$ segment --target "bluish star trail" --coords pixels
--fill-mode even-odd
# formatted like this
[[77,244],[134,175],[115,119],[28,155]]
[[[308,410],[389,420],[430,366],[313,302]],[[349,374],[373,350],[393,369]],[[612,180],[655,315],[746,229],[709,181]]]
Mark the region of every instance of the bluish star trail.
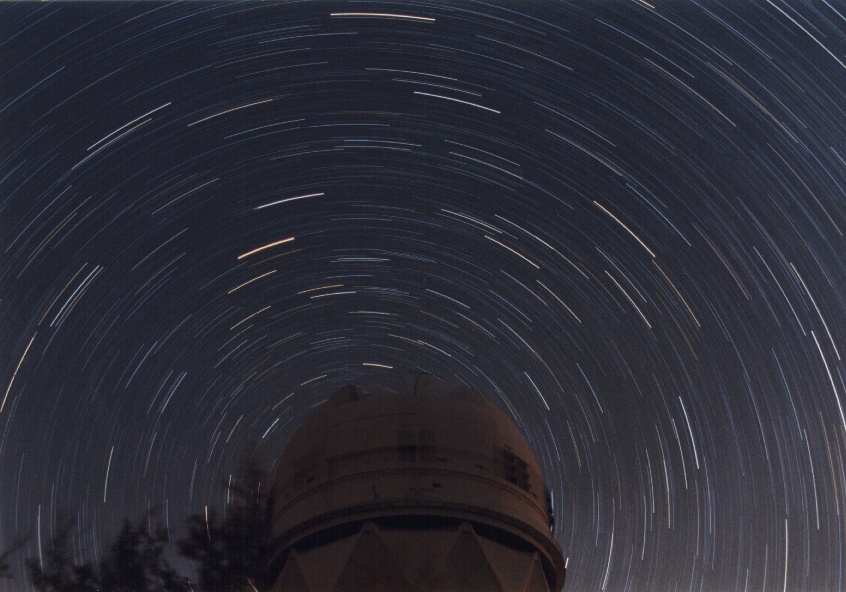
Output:
[[0,550],[25,532],[33,533],[0,590],[30,590],[23,563],[50,537],[62,512],[74,518],[74,557],[90,562],[123,521],[155,507],[177,535],[187,514],[226,504],[225,484],[253,445],[271,468],[294,428],[344,383],[426,372],[458,380],[488,396],[516,420],[534,447],[553,495],[557,538],[568,560],[567,591],[846,591],[846,195],[846,7],[829,1],[488,3],[422,2],[215,3],[3,3],[0,14]]

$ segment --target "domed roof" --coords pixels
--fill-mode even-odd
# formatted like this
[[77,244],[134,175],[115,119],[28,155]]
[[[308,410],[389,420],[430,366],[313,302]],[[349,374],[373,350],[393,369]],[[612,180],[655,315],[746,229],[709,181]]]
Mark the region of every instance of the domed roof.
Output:
[[[367,394],[354,385],[347,385],[340,389],[317,409],[295,432],[284,451],[280,467],[280,472],[286,461],[310,452],[315,448],[324,449],[329,455],[334,447],[348,452],[370,448],[378,435],[373,433],[373,426],[395,421],[408,426],[430,424],[433,431],[446,436],[451,432],[460,437],[460,446],[467,452],[476,451],[488,453],[479,449],[495,442],[520,456],[534,471],[538,472],[538,464],[532,451],[518,427],[495,405],[479,393],[464,386],[459,386],[448,391],[430,387],[422,392],[418,387],[413,394]],[[454,430],[467,423],[477,426],[485,426],[483,437],[470,440]]]
[[329,529],[356,521],[403,516],[456,518],[507,532],[531,543],[543,553],[554,571],[563,573],[563,560],[551,533],[551,511],[549,498],[534,454],[517,426],[498,407],[478,393],[463,386],[449,391],[435,384],[416,388],[414,394],[367,395],[351,384],[333,395],[295,432],[281,457],[274,486],[275,510],[273,533],[278,545],[285,548]]

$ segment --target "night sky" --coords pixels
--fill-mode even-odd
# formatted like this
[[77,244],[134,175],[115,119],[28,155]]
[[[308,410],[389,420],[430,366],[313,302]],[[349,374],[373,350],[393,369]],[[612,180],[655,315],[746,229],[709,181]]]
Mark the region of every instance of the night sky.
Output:
[[512,414],[535,450],[554,496],[557,538],[570,562],[565,591],[846,591],[846,43],[846,5],[773,2],[374,3],[2,4],[0,18],[0,548],[28,530],[33,534],[0,591],[29,589],[22,562],[50,537],[62,510],[74,517],[77,559],[93,561],[125,517],[137,518],[153,507],[179,536],[187,513],[224,507],[225,483],[253,444],[269,468],[299,422],[348,381],[408,380],[423,370],[468,384]]

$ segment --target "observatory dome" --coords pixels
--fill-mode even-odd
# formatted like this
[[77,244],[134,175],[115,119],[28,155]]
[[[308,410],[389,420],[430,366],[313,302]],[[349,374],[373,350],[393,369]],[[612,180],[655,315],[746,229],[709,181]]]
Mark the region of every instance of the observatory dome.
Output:
[[537,461],[520,430],[499,408],[471,389],[401,395],[364,396],[357,387],[346,386],[329,399],[294,433],[280,460],[274,486],[275,513],[273,518],[274,556],[269,571],[276,590],[451,590],[469,569],[477,572],[467,590],[560,590],[565,572],[562,554],[554,540],[550,496],[542,480]]

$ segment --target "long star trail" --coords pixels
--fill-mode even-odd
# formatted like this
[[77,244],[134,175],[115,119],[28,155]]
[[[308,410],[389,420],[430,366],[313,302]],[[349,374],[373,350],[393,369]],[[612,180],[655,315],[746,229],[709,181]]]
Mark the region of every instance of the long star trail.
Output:
[[36,533],[12,562],[13,580],[0,580],[0,592],[30,590],[23,559],[39,558],[62,513],[74,518],[74,557],[90,562],[123,522],[156,507],[178,537],[188,514],[223,510],[226,483],[252,445],[269,467],[301,421],[347,382],[401,381],[408,390],[422,370],[466,384],[491,398],[525,429],[553,489],[555,525],[568,562],[567,592],[665,590],[846,592],[846,438],[844,332],[846,325],[846,85],[846,12],[834,1],[478,3],[412,2],[171,3],[1,3],[0,13],[0,551],[25,532]]

